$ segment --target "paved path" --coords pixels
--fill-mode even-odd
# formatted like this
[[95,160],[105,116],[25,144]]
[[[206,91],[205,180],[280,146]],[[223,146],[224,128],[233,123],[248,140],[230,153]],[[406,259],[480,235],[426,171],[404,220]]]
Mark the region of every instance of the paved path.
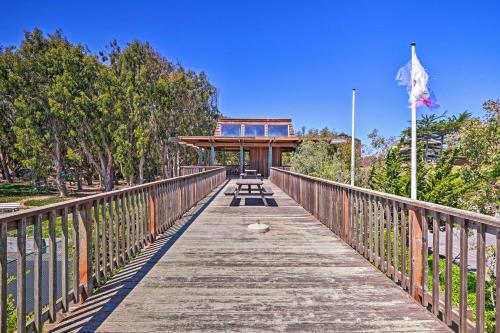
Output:
[[[267,180],[266,184],[276,191],[269,207],[265,207],[259,197],[242,197],[237,203],[220,191],[193,216],[189,216],[137,258],[87,303],[71,312],[55,331],[148,332],[160,331],[179,332],[247,332],[251,331],[280,332],[348,332],[448,331],[445,326],[351,248],[344,243],[294,201]],[[268,224],[271,230],[265,234],[250,234],[246,226],[257,221]]]

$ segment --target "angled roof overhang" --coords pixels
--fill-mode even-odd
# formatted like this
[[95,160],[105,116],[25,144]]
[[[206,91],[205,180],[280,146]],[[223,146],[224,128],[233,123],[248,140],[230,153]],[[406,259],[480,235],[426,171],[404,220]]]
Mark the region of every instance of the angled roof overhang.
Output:
[[275,147],[279,147],[292,150],[299,145],[302,139],[296,136],[280,137],[246,137],[238,136],[234,137],[226,136],[181,136],[176,138],[178,143],[182,145],[185,145],[197,148],[209,148],[213,146],[214,148],[224,150],[238,150],[242,145],[244,148],[257,147],[267,147],[271,144]]

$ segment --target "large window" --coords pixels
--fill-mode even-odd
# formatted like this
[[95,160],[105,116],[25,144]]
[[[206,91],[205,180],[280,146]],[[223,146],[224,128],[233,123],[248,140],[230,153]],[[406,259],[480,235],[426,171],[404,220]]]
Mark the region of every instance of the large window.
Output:
[[288,125],[268,125],[268,135],[269,137],[278,136],[288,136]]
[[221,136],[240,136],[241,134],[241,125],[237,124],[222,124],[221,127]]
[[265,136],[265,126],[263,125],[253,125],[247,124],[249,125],[245,125],[245,136]]

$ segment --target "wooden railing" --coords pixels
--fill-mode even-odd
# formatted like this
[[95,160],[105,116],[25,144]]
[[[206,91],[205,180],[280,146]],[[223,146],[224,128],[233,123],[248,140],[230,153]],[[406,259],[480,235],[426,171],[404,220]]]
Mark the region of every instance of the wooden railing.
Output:
[[[156,236],[168,228],[180,217],[226,179],[226,168],[220,167],[195,174],[159,181],[43,207],[0,216],[0,298],[1,302],[0,315],[0,332],[7,332],[7,237],[17,237],[17,273],[16,277],[17,291],[17,332],[32,331],[41,332],[43,323],[48,320],[54,322],[58,313],[68,311],[70,303],[80,303],[92,294],[93,287],[102,283],[111,275],[114,270],[122,266],[142,248],[155,240]],[[26,244],[27,236],[32,237],[34,244],[34,271],[29,273],[33,275],[34,310],[27,321],[26,300]],[[48,267],[48,305],[42,301],[42,273],[44,267]],[[48,238],[48,265],[42,265],[42,256],[45,250],[42,246],[42,237]],[[57,297],[57,290],[61,291],[61,297]]]
[[[500,263],[498,259],[500,252],[500,222],[498,218],[365,189],[307,176],[272,167],[270,180],[279,187],[336,234],[412,295],[419,302],[448,325],[457,330],[483,332],[485,328],[486,234],[494,239],[494,250],[496,254],[496,282],[490,287],[494,290],[488,297],[497,297],[493,302],[496,313],[496,332],[500,332]],[[475,321],[468,309],[468,280],[471,274],[468,263],[469,251],[474,250],[468,243],[471,236],[475,239],[476,292]],[[456,264],[453,237],[453,230],[459,231],[459,304],[453,304],[452,297],[453,276],[452,271]],[[432,286],[440,286],[440,274],[444,281],[444,293],[438,288],[429,288],[427,281],[431,281]],[[440,260],[445,262],[444,269],[440,272]],[[439,249],[444,247],[441,256]],[[428,263],[431,255],[432,264]],[[428,241],[432,234],[432,242]],[[442,240],[439,234],[444,234]]]
[[192,165],[190,166],[181,166],[180,169],[181,176],[193,174],[209,170],[213,170],[221,167],[217,166],[200,166]]

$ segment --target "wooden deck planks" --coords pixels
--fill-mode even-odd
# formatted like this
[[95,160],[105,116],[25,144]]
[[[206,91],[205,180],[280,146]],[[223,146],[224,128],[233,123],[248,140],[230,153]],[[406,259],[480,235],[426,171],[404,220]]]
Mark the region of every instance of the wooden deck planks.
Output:
[[[356,331],[361,332],[398,331],[447,331],[448,328],[396,286],[393,282],[376,269],[278,188],[266,180],[265,184],[273,189],[275,205],[270,207],[258,206],[258,196],[242,196],[239,207],[228,206],[233,199],[220,192],[168,251],[161,255],[145,274],[121,273],[108,283],[101,293],[120,292],[113,289],[113,283],[122,286],[126,293],[125,297],[101,301],[101,309],[90,316],[76,310],[75,316],[87,317],[88,323],[78,327],[82,330],[107,332],[186,331],[234,331],[299,332]],[[258,221],[268,224],[271,230],[265,234],[252,234],[247,231],[247,225]],[[76,326],[67,325],[70,316],[61,330],[70,330]],[[142,263],[139,256],[136,267]],[[99,294],[93,297],[99,302]]]

